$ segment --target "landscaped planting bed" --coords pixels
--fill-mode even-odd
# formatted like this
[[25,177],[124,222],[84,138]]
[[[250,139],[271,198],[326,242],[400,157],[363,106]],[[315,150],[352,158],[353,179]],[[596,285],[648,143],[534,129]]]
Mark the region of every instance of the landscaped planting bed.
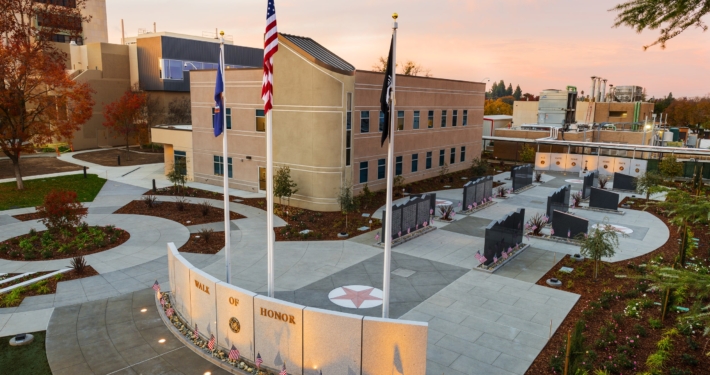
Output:
[[[572,341],[572,359],[576,361],[575,367],[589,371],[604,369],[610,374],[635,374],[663,367],[663,373],[676,375],[707,374],[710,368],[710,357],[705,355],[710,349],[710,336],[702,336],[703,328],[677,320],[684,316],[683,307],[688,307],[696,300],[689,294],[683,301],[671,296],[665,319],[661,320],[663,303],[666,297],[665,290],[654,290],[649,287],[650,281],[641,278],[648,270],[658,266],[670,267],[678,254],[680,235],[676,227],[670,226],[670,238],[664,245],[649,254],[629,260],[612,263],[601,262],[598,279],[594,280],[594,262],[590,260],[578,262],[566,256],[536,283],[547,287],[545,281],[553,277],[563,281],[561,289],[581,295],[580,299],[561,324],[559,328],[528,370],[526,374],[562,373],[565,361],[566,338],[569,331],[573,332]],[[695,250],[695,256],[689,258],[687,268],[706,274],[710,272],[708,258],[708,245],[710,238],[705,225],[692,228],[702,247]],[[668,225],[668,219],[659,213],[653,205],[646,210]],[[573,267],[572,273],[562,273],[560,267]]]
[[[21,221],[26,221],[39,220],[43,218],[43,214],[36,212],[34,213],[22,214],[11,216],[14,218]],[[88,214],[88,210],[87,208],[83,208],[79,210],[80,215],[84,216]]]
[[48,230],[42,231],[31,230],[30,233],[9,239],[0,243],[0,258],[19,261],[31,261],[51,259],[61,259],[97,253],[113,248],[122,244],[130,238],[130,234],[126,231],[112,226],[90,226],[84,224],[74,227],[68,227],[53,231]]
[[[135,200],[115,211],[115,214],[133,214],[159,217],[175,221],[185,225],[194,225],[224,221],[224,210],[220,207],[216,207],[206,204],[198,204],[188,203],[178,196],[175,202],[166,202],[156,201],[148,205],[145,200]],[[244,216],[234,212],[230,212],[230,220],[245,218]]]
[[[191,234],[189,240],[177,250],[183,252],[206,254],[217,254],[223,247],[224,249],[225,241],[224,232],[211,232],[208,234],[203,232]],[[206,237],[210,238],[207,240],[204,238]]]
[[[0,295],[0,307],[14,307],[19,306],[26,297],[56,293],[57,286],[58,282],[74,280],[92,276],[99,274],[90,266],[86,266],[81,273],[74,270],[63,273],[37,282],[31,285],[17,288],[7,293]],[[29,280],[51,272],[43,272],[28,277]],[[10,285],[2,285],[5,287]]]

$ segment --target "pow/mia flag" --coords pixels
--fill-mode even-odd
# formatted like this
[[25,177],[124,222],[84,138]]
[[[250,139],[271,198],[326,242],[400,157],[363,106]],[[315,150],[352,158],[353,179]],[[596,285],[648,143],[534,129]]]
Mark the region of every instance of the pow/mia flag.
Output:
[[381,107],[381,111],[384,113],[386,126],[383,129],[381,139],[381,146],[383,146],[388,137],[391,126],[391,116],[390,112],[391,102],[391,95],[393,80],[393,74],[395,74],[393,67],[393,39],[392,39],[387,60],[387,64],[380,101]]

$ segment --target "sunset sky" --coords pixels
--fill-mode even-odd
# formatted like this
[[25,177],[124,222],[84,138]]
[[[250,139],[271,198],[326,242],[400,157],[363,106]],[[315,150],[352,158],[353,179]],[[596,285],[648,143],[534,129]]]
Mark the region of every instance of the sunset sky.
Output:
[[[484,1],[442,0],[360,0],[356,1],[292,0],[276,0],[278,27],[281,32],[311,37],[360,69],[370,69],[379,56],[386,55],[391,31],[391,12],[399,13],[397,61],[401,62],[411,59],[429,69],[435,77],[476,81],[486,79],[521,85],[523,92],[538,94],[541,89],[574,86],[588,94],[591,75],[603,76],[613,85],[636,85],[645,87],[649,96],[700,96],[710,94],[710,33],[692,28],[669,42],[665,51],[656,46],[644,52],[642,46],[655,40],[659,32],[650,30],[638,35],[628,27],[612,28],[615,13],[607,11],[621,0],[506,0]],[[233,36],[235,44],[262,48],[266,0],[107,0],[109,42],[120,43],[120,20],[124,19],[127,36],[134,36],[140,27],[152,31],[153,22],[157,22],[157,30],[196,35],[218,28]]]

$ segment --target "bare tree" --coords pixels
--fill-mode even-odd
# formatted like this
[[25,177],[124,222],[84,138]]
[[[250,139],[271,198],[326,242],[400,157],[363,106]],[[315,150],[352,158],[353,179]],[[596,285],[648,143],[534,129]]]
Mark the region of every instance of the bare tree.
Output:
[[191,124],[191,102],[189,96],[181,96],[183,97],[176,98],[169,102],[168,105],[167,123],[172,124]]
[[431,77],[430,69],[425,68],[411,60],[409,60],[402,66],[402,74],[410,76],[418,76],[420,75],[426,77]]

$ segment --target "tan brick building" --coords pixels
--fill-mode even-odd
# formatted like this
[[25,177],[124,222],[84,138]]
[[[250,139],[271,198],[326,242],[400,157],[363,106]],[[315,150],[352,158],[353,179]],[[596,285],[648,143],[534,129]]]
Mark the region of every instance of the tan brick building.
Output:
[[[279,34],[279,52],[275,56],[273,134],[275,167],[288,165],[300,191],[290,199],[292,205],[323,211],[339,210],[336,198],[340,186],[352,184],[357,194],[366,184],[373,190],[385,189],[386,147],[380,147],[380,125],[385,123],[378,107],[384,74],[359,70],[311,39],[284,34]],[[444,162],[452,172],[468,167],[472,159],[480,156],[484,93],[484,83],[397,75],[397,122],[399,129],[395,135],[395,171],[410,182],[437,175]],[[192,151],[186,155],[190,180],[221,186],[224,170],[230,176],[230,187],[254,192],[265,190],[265,137],[261,87],[262,73],[260,69],[232,69],[225,72],[227,122],[230,160],[222,160],[222,140],[213,136],[212,117],[215,71],[191,71],[190,86],[192,106]]]

